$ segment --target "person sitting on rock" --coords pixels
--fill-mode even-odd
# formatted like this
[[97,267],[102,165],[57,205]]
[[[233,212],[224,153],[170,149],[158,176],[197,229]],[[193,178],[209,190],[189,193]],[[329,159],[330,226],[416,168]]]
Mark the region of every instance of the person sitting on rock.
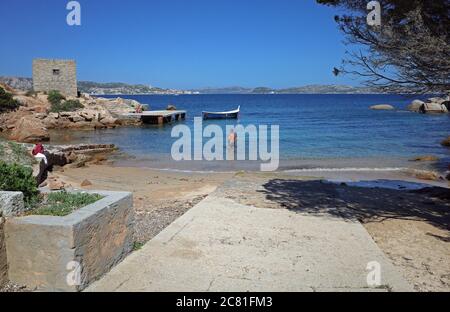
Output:
[[52,172],[55,166],[63,166],[69,163],[69,160],[67,155],[63,153],[52,152],[46,151],[42,144],[36,144],[32,151],[32,154],[35,158],[39,164],[39,172],[36,178],[38,186],[40,185],[46,180],[48,176],[48,172]]
[[32,151],[32,155],[39,161],[44,160],[45,164],[49,163],[48,162],[47,158],[45,154],[45,150],[43,145],[39,143],[40,144],[36,144]]

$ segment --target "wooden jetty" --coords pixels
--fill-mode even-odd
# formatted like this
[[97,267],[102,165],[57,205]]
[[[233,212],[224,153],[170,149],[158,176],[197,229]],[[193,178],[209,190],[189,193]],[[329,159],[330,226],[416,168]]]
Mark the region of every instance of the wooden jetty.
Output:
[[161,125],[178,121],[184,120],[186,117],[186,111],[178,110],[171,111],[167,110],[160,110],[158,111],[145,111],[141,113],[130,113],[121,115],[122,118],[132,118],[141,119],[143,123],[152,124],[156,124]]

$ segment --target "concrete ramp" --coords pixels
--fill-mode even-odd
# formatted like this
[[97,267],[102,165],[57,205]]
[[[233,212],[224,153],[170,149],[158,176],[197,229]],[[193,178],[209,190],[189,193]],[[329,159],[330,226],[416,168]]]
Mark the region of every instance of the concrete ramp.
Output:
[[[209,196],[162,232],[139,251],[129,256],[102,279],[89,287],[87,291],[179,291],[183,292],[224,291],[250,291],[255,292],[282,291],[413,291],[411,287],[395,269],[359,222],[353,222],[337,217],[305,215],[282,209],[264,209],[238,204],[231,200],[219,197]],[[381,271],[381,285],[370,287],[367,282],[368,271],[367,267],[370,262],[379,262]]]

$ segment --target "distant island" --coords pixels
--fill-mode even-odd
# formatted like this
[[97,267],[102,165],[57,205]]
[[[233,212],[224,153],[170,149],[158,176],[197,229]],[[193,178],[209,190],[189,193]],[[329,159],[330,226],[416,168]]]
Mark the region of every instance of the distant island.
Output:
[[374,88],[364,87],[357,87],[345,85],[309,85],[298,87],[279,89],[275,89],[266,87],[248,88],[238,87],[216,88],[209,88],[190,90],[202,94],[379,94],[380,92]]
[[[86,81],[78,81],[78,88],[80,92],[95,95],[155,95],[159,94],[166,95],[199,94],[380,94],[378,90],[368,87],[359,87],[344,85],[309,85],[305,86],[281,89],[275,89],[266,87],[248,88],[238,86],[221,88],[204,88],[188,90],[167,89],[140,84],[135,85],[131,84],[117,82],[107,83],[102,83]],[[0,82],[8,85],[15,89],[25,91],[32,90],[32,79],[20,77],[0,77]]]

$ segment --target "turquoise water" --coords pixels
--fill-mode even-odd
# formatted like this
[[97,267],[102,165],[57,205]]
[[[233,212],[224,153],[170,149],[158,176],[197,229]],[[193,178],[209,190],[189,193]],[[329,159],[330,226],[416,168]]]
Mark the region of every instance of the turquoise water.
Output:
[[[405,166],[411,157],[430,154],[445,158],[450,157],[449,150],[440,146],[440,141],[450,134],[450,115],[425,115],[407,112],[406,107],[414,98],[398,95],[187,95],[183,96],[122,96],[150,105],[151,109],[163,109],[169,104],[174,104],[179,109],[188,110],[187,120],[182,123],[192,128],[194,117],[201,116],[202,110],[215,111],[231,110],[241,105],[241,116],[238,122],[243,125],[280,125],[280,157],[282,161],[282,168],[288,169],[340,167],[371,168],[395,168]],[[116,143],[125,154],[132,155],[134,164],[152,167],[190,169],[194,166],[205,167],[204,161],[195,165],[191,162],[183,164],[173,162],[170,155],[171,145],[176,139],[170,137],[173,124],[162,127],[154,126],[145,126],[141,128],[123,128],[90,132],[70,133],[71,140],[83,142],[100,143]],[[376,104],[390,104],[396,107],[397,111],[373,111],[368,108]],[[223,127],[237,123],[233,120],[223,121],[204,121],[204,125],[217,124]]]

